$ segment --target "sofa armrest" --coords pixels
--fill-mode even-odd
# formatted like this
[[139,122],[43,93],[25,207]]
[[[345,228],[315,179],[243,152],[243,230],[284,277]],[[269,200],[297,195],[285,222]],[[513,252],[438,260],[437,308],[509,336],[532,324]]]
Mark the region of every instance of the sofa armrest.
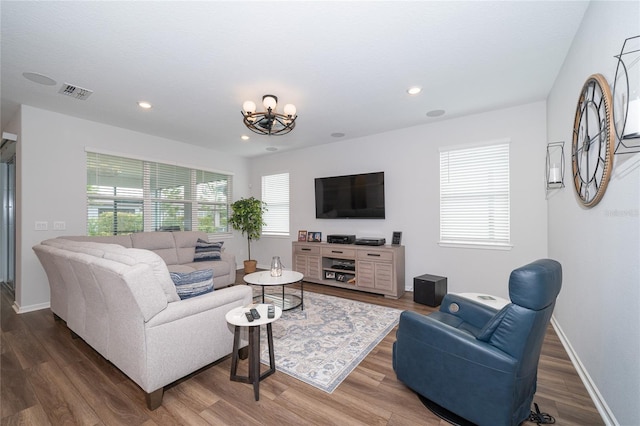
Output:
[[[467,298],[462,297],[458,295],[449,293],[444,297],[439,310],[440,311],[459,318],[463,321],[470,324],[479,329],[482,329],[487,322],[497,314],[498,310]],[[452,309],[452,304],[456,305],[459,310]]]
[[221,260],[229,262],[233,265],[237,264],[236,263],[235,255],[224,250],[221,253]]
[[221,260],[224,260],[228,262],[230,266],[228,284],[231,285],[235,283],[236,281],[237,264],[235,255],[227,252],[223,250],[221,253]]
[[222,307],[240,301],[242,305],[249,305],[252,301],[252,290],[249,286],[241,285],[237,285],[214,291],[200,296],[179,301],[168,303],[167,308],[157,314],[147,322],[147,327],[154,327],[186,317],[198,314],[202,312]]

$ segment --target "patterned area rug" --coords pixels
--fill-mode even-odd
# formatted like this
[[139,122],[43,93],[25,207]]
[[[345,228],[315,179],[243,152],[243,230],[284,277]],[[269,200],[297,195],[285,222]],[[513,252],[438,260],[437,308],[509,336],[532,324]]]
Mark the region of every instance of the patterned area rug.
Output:
[[[274,342],[276,369],[331,394],[368,354],[398,323],[401,310],[309,292],[304,293],[304,312],[299,308],[284,312],[281,318],[273,323],[272,328]],[[261,327],[263,335],[261,337],[261,362],[268,365],[269,361],[266,334],[266,327]]]

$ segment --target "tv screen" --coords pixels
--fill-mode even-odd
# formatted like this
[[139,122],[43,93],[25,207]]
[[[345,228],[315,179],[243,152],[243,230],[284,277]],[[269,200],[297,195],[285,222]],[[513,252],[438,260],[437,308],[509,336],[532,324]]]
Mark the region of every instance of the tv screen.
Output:
[[384,172],[371,173],[331,177],[315,178],[315,185],[316,218],[330,219],[351,218],[385,219]]

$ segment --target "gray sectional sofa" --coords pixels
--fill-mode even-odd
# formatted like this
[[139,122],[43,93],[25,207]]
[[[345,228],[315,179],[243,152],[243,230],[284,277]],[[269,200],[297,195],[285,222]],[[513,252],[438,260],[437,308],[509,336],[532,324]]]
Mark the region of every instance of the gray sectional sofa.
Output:
[[165,262],[170,272],[188,272],[210,268],[214,268],[214,287],[219,288],[234,284],[236,279],[236,263],[235,256],[222,250],[220,261],[194,262],[195,249],[198,239],[208,241],[208,236],[205,232],[195,231],[174,231],[172,232],[143,232],[117,236],[65,236],[60,238],[76,241],[86,241],[104,243],[117,244],[127,248],[134,248],[150,250],[159,255]]
[[[216,261],[193,262],[196,241],[207,234],[185,231],[181,232],[154,232],[111,237],[64,237],[47,240],[33,247],[47,274],[51,290],[51,308],[55,315],[66,321],[68,328],[121,370],[144,390],[148,407],[153,410],[162,403],[163,387],[231,353],[233,341],[233,331],[224,318],[226,313],[233,308],[250,304],[252,300],[251,287],[243,285],[224,287],[235,282],[235,258],[227,253]],[[214,269],[215,291],[181,301],[168,271],[187,272],[209,267]]]

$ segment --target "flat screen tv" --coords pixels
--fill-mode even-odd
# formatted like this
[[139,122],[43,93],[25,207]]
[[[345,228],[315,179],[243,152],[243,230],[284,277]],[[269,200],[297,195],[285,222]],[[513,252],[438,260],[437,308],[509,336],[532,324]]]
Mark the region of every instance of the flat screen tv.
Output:
[[385,219],[385,211],[384,172],[371,173],[331,177],[315,178],[315,185],[316,218],[329,219],[362,218],[367,219]]

